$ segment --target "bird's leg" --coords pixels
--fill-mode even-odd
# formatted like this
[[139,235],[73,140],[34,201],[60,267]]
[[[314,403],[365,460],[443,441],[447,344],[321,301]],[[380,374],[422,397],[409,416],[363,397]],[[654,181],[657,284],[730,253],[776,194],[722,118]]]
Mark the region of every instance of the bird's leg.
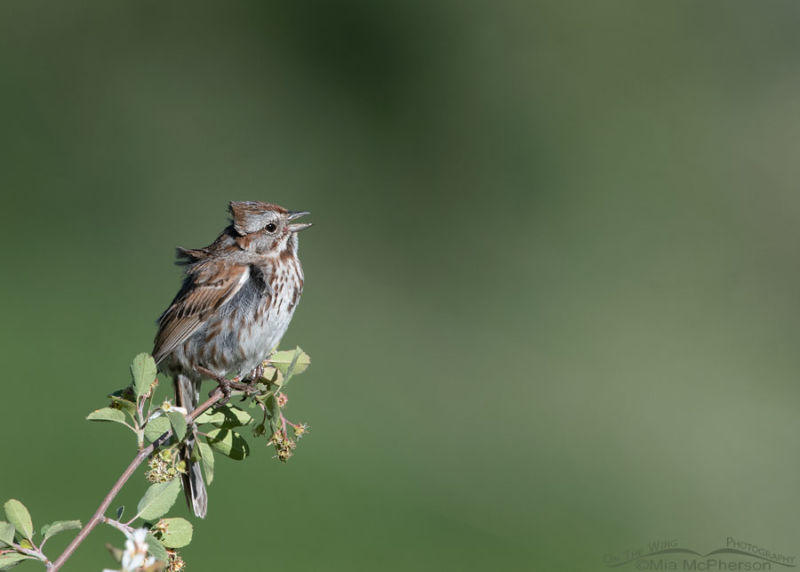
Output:
[[[223,398],[219,401],[218,405],[224,405],[229,401],[232,390],[244,391],[247,395],[252,391],[252,387],[250,383],[244,383],[240,381],[238,377],[232,380],[216,374],[210,370],[199,365],[196,369],[199,373],[217,382],[218,383],[218,387],[223,394]],[[210,397],[214,390],[208,394]]]
[[[202,375],[217,382],[219,388],[223,395],[222,399],[218,403],[218,405],[224,405],[229,401],[232,388],[236,388],[234,386],[235,382],[224,377],[216,374],[210,370],[201,366],[195,368]],[[214,390],[208,394],[211,396]]]
[[242,378],[243,383],[240,385],[244,386],[243,390],[245,394],[242,398],[242,402],[249,396],[257,391],[255,385],[258,380],[262,378],[264,370],[263,362],[261,363],[253,369],[250,373]]

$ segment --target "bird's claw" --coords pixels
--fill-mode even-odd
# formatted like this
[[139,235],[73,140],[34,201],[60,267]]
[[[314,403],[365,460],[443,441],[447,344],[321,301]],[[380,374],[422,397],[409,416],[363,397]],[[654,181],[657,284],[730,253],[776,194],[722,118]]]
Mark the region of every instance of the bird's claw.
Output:
[[[231,395],[231,382],[226,379],[218,380],[218,388],[222,393],[222,397],[217,404],[220,406],[227,404],[230,399]],[[209,396],[214,393],[217,389],[210,391]]]
[[228,379],[223,376],[218,375],[204,367],[200,366],[196,368],[198,372],[204,376],[217,382],[218,386],[209,393],[210,398],[218,389],[222,394],[222,398],[219,400],[218,405],[225,405],[230,399],[232,389],[236,389],[237,382]]

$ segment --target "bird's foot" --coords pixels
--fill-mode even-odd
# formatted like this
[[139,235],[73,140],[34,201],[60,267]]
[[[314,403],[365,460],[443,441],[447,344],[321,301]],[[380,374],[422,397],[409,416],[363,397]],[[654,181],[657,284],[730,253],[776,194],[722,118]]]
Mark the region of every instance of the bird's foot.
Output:
[[224,405],[229,401],[232,389],[237,389],[233,386],[236,382],[219,375],[204,367],[199,366],[195,369],[202,375],[217,382],[218,386],[208,394],[210,398],[217,389],[222,392],[222,398],[218,403],[218,405]]
[[199,373],[217,382],[218,386],[208,394],[211,396],[218,389],[222,392],[222,397],[217,405],[224,405],[229,401],[233,390],[241,391],[248,395],[254,390],[254,385],[250,383],[242,382],[238,376],[232,380],[216,374],[207,368],[201,366],[196,368]]

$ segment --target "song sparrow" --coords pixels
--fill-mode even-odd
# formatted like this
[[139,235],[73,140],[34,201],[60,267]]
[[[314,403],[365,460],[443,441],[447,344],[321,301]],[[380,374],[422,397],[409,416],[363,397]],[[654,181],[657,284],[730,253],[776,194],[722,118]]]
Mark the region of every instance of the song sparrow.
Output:
[[[199,250],[177,248],[178,264],[186,266],[186,277],[180,290],[171,304],[158,320],[159,328],[155,341],[153,355],[161,371],[173,377],[177,404],[190,411],[198,405],[201,379],[213,378],[225,386],[227,376],[253,379],[259,377],[260,365],[277,345],[289,325],[303,288],[303,272],[297,255],[298,243],[297,232],[309,227],[310,223],[291,223],[308,212],[291,212],[277,205],[260,202],[231,202],[229,206],[233,221],[211,245]],[[187,473],[183,475],[185,493],[190,506],[198,517],[204,517],[207,510],[207,496],[199,466],[190,462],[195,437],[191,434],[181,454],[187,465]]]

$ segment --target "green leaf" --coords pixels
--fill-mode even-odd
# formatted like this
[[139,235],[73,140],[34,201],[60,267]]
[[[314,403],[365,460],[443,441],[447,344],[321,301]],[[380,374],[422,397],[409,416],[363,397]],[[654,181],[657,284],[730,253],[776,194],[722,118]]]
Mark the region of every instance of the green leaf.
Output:
[[238,434],[231,430],[221,428],[210,431],[207,435],[208,442],[210,446],[222,454],[236,460],[242,460],[249,455],[249,447],[245,439]]
[[178,440],[183,440],[187,431],[187,424],[185,416],[181,413],[177,411],[171,411],[166,414]]
[[148,546],[148,553],[158,560],[167,563],[169,560],[169,556],[164,546],[155,537],[152,533],[148,532],[146,536],[146,542]]
[[214,463],[215,461],[213,451],[207,443],[199,439],[196,443],[196,449],[198,452],[207,483],[209,485],[213,482],[214,472]]
[[25,506],[19,501],[15,499],[11,499],[5,503],[4,508],[5,513],[8,520],[24,538],[31,540],[33,535],[33,526],[30,514]]
[[150,520],[158,518],[164,515],[172,507],[176,500],[181,488],[180,479],[176,478],[166,483],[157,483],[150,486],[143,497],[139,502],[137,506],[137,515],[144,520]]
[[124,412],[119,409],[108,407],[103,407],[105,408],[98,409],[89,414],[86,418],[87,420],[96,421],[107,421],[125,424],[126,422],[126,418]]
[[105,546],[113,558],[118,562],[120,562],[124,553],[123,550],[112,545],[107,543]]
[[247,412],[233,405],[228,405],[225,414],[225,420],[220,426],[224,428],[231,428],[240,426],[244,426],[252,422],[253,420],[252,416]]
[[150,442],[156,441],[161,435],[170,430],[171,426],[169,419],[164,415],[158,417],[152,418],[148,421],[144,429],[145,438]]
[[278,401],[277,397],[275,395],[271,395],[268,399],[266,405],[268,414],[270,418],[274,423],[278,423],[280,419],[281,415],[281,410]]
[[43,526],[40,531],[44,539],[47,539],[59,533],[69,530],[80,529],[82,525],[79,520],[71,520],[67,521],[56,521],[50,524]]
[[133,385],[136,396],[138,398],[148,393],[153,382],[156,378],[157,372],[155,361],[149,354],[141,353],[134,358],[130,368],[133,380]]
[[188,545],[192,541],[193,528],[190,522],[182,518],[168,518],[161,519],[157,525],[158,533],[158,538],[163,545],[169,548],[180,548]]
[[13,543],[14,537],[15,529],[14,525],[4,521],[0,521],[0,547],[9,546]]
[[237,407],[227,403],[226,405],[216,408],[212,413],[207,410],[196,419],[197,424],[209,423],[224,428],[230,428],[247,425],[253,420],[252,416],[247,412]]
[[33,557],[23,554],[15,552],[11,552],[6,554],[0,555],[0,570],[8,570],[14,567],[20,562],[24,560],[33,559]]
[[[298,346],[293,350],[279,351],[274,353],[269,360],[272,364],[286,376],[295,375],[302,373],[310,366],[310,356],[307,354]],[[294,361],[294,367],[291,366]]]
[[107,396],[112,400],[113,405],[129,414],[133,420],[136,418],[137,411],[136,404],[130,399],[136,399],[131,388],[125,388],[111,393]]
[[283,374],[274,366],[268,363],[264,368],[260,382],[264,385],[270,384],[275,384],[279,386],[283,383]]
[[216,410],[207,409],[195,419],[195,423],[199,424],[214,423],[222,423],[225,418],[224,414],[220,411]]

